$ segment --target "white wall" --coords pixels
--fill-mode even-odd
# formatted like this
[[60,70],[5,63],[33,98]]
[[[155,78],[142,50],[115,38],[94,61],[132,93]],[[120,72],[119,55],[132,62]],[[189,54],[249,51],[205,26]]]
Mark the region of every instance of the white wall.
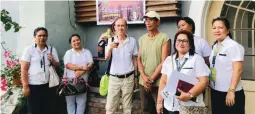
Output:
[[[5,9],[9,12],[11,17],[12,17],[12,20],[18,23],[23,27],[18,33],[14,33],[13,29],[7,32],[4,31],[4,28],[1,28],[1,41],[5,41],[5,47],[17,53],[15,54],[19,56],[21,55],[24,48],[28,45],[32,43],[33,43],[33,31],[36,27],[41,26],[45,26],[45,2],[43,1],[35,1],[37,2],[31,1],[2,1],[1,4],[1,9]],[[2,57],[3,52],[1,52],[1,60],[2,64],[4,60]]]
[[206,12],[207,9],[205,9],[205,5],[209,4],[206,2],[208,1],[192,1],[190,5],[189,13],[188,16],[194,20],[196,29],[195,31],[195,35],[199,36],[203,36],[204,38],[204,29],[203,31],[204,27],[203,22],[204,22],[204,18],[205,18],[207,17],[203,17]]

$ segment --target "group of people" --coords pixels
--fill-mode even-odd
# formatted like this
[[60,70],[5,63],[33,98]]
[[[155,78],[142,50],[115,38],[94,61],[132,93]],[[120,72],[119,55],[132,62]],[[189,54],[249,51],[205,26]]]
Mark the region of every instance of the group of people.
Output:
[[[211,102],[213,114],[245,114],[245,96],[240,81],[243,68],[244,47],[233,40],[229,30],[230,25],[227,19],[220,17],[213,19],[212,24],[212,31],[215,41],[211,47],[205,39],[194,35],[195,31],[195,23],[191,18],[187,17],[180,18],[177,22],[178,30],[174,38],[173,46],[167,34],[163,33],[158,30],[160,23],[160,17],[158,13],[154,11],[148,11],[144,17],[147,33],[140,37],[138,41],[138,47],[136,39],[127,34],[127,21],[123,18],[117,18],[112,25],[112,31],[114,35],[108,42],[106,50],[105,58],[111,61],[107,99],[106,106],[106,114],[114,114],[117,110],[121,97],[122,99],[123,114],[131,114],[132,110],[132,100],[134,88],[140,88],[141,108],[142,114],[179,114],[180,106],[205,106],[203,93],[208,84],[211,90]],[[54,114],[54,104],[51,95],[55,94],[53,88],[48,88],[49,76],[49,65],[51,64],[56,68],[59,64],[56,48],[51,47],[46,44],[48,33],[45,28],[37,28],[34,32],[35,43],[25,49],[21,61],[21,74],[24,94],[28,99],[28,109],[31,114]],[[68,38],[72,48],[66,52],[64,57],[65,71],[69,79],[80,78],[88,79],[88,72],[91,68],[93,64],[92,56],[89,50],[82,48],[80,36],[77,33]],[[180,90],[180,96],[172,95],[166,99],[162,97],[161,92],[167,84],[173,71],[177,71],[197,79],[198,83],[187,92]],[[81,95],[67,96],[66,98],[68,114],[83,114],[86,107],[86,93]],[[170,52],[172,47],[174,48],[174,52]],[[196,101],[190,101],[196,97]],[[50,53],[51,48],[54,50]]]

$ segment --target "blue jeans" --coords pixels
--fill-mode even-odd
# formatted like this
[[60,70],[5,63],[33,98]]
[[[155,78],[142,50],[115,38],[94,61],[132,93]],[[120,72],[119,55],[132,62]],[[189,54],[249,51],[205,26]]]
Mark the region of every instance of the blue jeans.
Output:
[[[84,94],[77,95],[71,96],[66,96],[67,110],[68,114],[84,114],[85,109],[86,107],[87,95],[86,93]],[[76,105],[77,103],[77,107]]]

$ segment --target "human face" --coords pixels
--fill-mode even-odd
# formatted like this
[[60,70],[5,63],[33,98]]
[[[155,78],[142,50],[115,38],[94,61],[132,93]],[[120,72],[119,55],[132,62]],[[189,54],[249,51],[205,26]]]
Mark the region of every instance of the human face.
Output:
[[73,36],[71,39],[71,44],[72,48],[76,49],[80,49],[81,47],[81,41],[78,36]]
[[35,40],[35,43],[38,45],[45,45],[46,44],[48,35],[47,34],[44,30],[41,30],[37,32],[35,38],[34,36]]
[[121,36],[127,35],[126,34],[126,30],[127,30],[126,26],[127,28],[126,21],[123,19],[118,19],[115,23],[115,27],[114,25],[116,35]]
[[223,21],[219,20],[218,20],[214,22],[213,25],[213,31],[212,29],[214,37],[214,38],[219,41],[223,41],[227,36],[229,32],[226,27]]
[[190,47],[188,37],[184,34],[179,34],[177,37],[175,46],[176,46],[177,51],[180,53],[187,53],[189,51]]
[[159,27],[160,21],[158,21],[152,18],[145,18],[145,24],[148,31],[151,31],[157,29],[158,25]]
[[184,30],[192,33],[192,26],[185,21],[184,20],[180,20],[178,23],[178,31]]

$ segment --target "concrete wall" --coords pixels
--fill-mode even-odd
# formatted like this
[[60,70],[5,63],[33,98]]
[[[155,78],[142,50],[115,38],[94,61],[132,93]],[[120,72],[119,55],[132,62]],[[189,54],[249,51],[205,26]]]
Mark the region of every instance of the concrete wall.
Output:
[[[77,33],[80,35],[83,43],[83,46],[85,46],[85,35],[87,32],[82,28],[85,26],[80,26],[79,24],[76,26],[74,12],[74,2],[69,2],[69,5],[68,2],[69,1],[45,1],[45,26],[48,30],[49,34],[48,40],[48,44],[52,45],[53,46],[57,49],[59,57],[62,58],[67,50],[71,48],[71,47],[69,44],[69,38],[72,34]],[[76,30],[72,28],[71,24],[70,25],[70,21],[71,19],[71,22],[76,28]],[[70,6],[70,16],[70,20],[69,21],[69,10],[68,5]]]

